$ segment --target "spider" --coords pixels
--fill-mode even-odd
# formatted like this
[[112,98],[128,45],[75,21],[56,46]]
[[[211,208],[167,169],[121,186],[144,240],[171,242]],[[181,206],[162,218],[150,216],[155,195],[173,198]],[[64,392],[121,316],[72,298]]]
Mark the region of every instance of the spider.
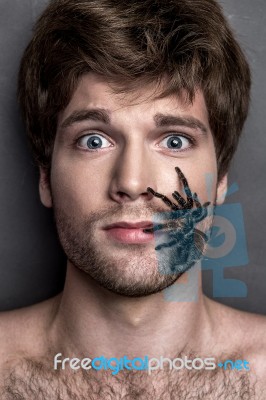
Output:
[[[170,217],[171,222],[155,224],[152,228],[148,228],[143,231],[150,232],[162,231],[167,233],[169,237],[169,241],[158,245],[154,249],[158,251],[164,248],[169,248],[174,247],[173,260],[173,264],[171,267],[171,271],[176,270],[176,264],[181,265],[183,270],[186,270],[196,263],[196,261],[201,258],[203,252],[204,246],[208,239],[207,235],[198,229],[195,228],[196,223],[202,221],[208,214],[207,208],[211,202],[207,202],[202,205],[200,202],[196,193],[192,194],[188,182],[180,168],[175,167],[178,176],[182,183],[186,195],[186,199],[181,196],[179,192],[175,191],[172,194],[173,199],[177,202],[177,204],[172,201],[166,196],[153,190],[150,186],[146,189],[154,196],[161,199],[173,212]],[[180,271],[180,266],[178,268]]]

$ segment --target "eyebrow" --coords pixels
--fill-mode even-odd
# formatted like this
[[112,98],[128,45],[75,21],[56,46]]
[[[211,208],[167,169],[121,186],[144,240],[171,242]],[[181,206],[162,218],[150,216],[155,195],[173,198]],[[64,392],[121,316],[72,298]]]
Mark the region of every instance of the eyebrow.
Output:
[[[207,128],[201,121],[194,117],[190,116],[185,117],[168,114],[157,113],[154,117],[155,126],[158,128],[168,126],[183,126],[194,129],[199,129],[204,135],[208,132]],[[73,112],[70,116],[65,119],[61,125],[61,129],[65,129],[76,123],[81,122],[85,120],[92,120],[101,122],[105,124],[111,124],[111,113],[108,109],[94,108],[96,109],[84,110],[78,110]]]
[[67,117],[61,125],[61,128],[65,129],[69,127],[75,123],[81,122],[85,120],[93,120],[102,122],[106,124],[110,124],[110,113],[105,109],[96,108],[98,109],[85,110],[81,110],[75,111],[68,117]]
[[207,134],[208,130],[207,128],[201,121],[194,117],[190,116],[185,117],[181,116],[176,116],[169,114],[163,114],[159,113],[154,116],[154,119],[156,127],[173,126],[183,126],[194,129],[200,129],[203,134]]

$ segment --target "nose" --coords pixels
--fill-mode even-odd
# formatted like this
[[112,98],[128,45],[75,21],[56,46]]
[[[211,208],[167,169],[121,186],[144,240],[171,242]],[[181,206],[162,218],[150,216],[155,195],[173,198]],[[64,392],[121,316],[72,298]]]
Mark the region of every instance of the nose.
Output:
[[155,172],[156,168],[155,162],[151,160],[151,156],[143,144],[137,143],[132,143],[125,146],[120,155],[117,159],[113,168],[111,180],[109,189],[110,197],[114,200],[119,203],[134,201],[140,198],[147,201],[152,199],[153,195],[146,190],[150,186],[157,188]]

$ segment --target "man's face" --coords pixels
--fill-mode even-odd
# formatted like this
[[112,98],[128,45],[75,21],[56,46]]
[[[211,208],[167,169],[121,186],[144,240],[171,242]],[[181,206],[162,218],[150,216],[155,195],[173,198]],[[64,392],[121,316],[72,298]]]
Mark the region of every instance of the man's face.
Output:
[[[172,191],[176,190],[183,194],[181,184],[175,171],[177,165],[185,175],[193,192],[196,192],[202,204],[208,200],[215,201],[217,185],[217,168],[214,143],[208,120],[208,115],[203,95],[198,91],[192,105],[174,96],[154,100],[153,87],[142,88],[134,97],[115,94],[110,85],[97,75],[90,73],[82,78],[69,104],[59,116],[52,160],[50,186],[44,183],[44,173],[41,174],[40,187],[41,198],[45,206],[53,206],[59,236],[64,250],[70,262],[108,289],[124,295],[139,296],[157,292],[174,283],[180,274],[162,274],[159,270],[153,234],[143,232],[144,228],[150,226],[156,213],[171,210],[160,200],[147,191],[147,186],[171,198]],[[213,188],[210,199],[210,188],[206,188],[206,174],[213,174]],[[225,190],[224,184],[219,184],[217,192]]]

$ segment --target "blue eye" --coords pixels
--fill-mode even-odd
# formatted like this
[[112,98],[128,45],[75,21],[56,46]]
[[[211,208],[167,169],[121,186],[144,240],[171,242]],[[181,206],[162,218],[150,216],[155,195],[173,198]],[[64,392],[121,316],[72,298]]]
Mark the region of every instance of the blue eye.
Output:
[[185,149],[190,147],[191,145],[191,141],[187,138],[185,136],[179,135],[172,135],[163,139],[161,142],[163,146],[163,147],[167,147],[168,149],[175,150],[185,150]]
[[95,150],[103,148],[111,147],[111,143],[104,137],[101,135],[97,134],[92,134],[90,135],[86,135],[80,138],[79,138],[78,142],[77,142],[79,146],[90,150]]

